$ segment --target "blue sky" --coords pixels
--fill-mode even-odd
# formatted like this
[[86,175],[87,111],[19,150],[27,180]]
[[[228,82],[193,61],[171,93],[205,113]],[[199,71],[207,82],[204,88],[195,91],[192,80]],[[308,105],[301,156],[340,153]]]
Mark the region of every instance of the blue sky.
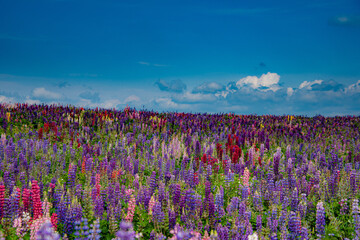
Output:
[[120,1],[66,0],[20,1],[2,1],[0,9],[0,102],[57,103],[88,107],[122,108],[128,105],[138,109],[145,108],[159,111],[202,112],[232,112],[242,114],[294,114],[309,115],[322,114],[327,115],[360,114],[360,2],[355,0],[335,1],[206,1]]

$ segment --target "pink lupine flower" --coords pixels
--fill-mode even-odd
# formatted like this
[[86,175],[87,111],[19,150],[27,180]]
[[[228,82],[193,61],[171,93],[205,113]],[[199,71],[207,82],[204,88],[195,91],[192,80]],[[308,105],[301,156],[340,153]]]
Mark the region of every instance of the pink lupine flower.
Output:
[[36,234],[42,225],[45,221],[45,218],[39,218],[35,220],[34,220],[30,226],[30,240],[36,240]]
[[155,204],[155,201],[154,196],[152,196],[149,202],[148,212],[151,217],[152,215],[152,211]]
[[21,217],[19,217],[14,220],[14,222],[13,227],[16,228],[16,234],[21,240],[22,238],[25,234],[26,229],[25,228]]
[[207,231],[205,230],[204,236],[203,236],[202,240],[210,240],[211,239]]
[[127,215],[125,219],[126,221],[131,222],[132,222],[134,216],[136,203],[136,199],[135,199],[134,195],[131,195],[130,202],[129,200],[128,206],[128,210]]
[[250,174],[248,168],[246,167],[244,171],[243,180],[243,182],[244,186],[249,187],[249,180]]

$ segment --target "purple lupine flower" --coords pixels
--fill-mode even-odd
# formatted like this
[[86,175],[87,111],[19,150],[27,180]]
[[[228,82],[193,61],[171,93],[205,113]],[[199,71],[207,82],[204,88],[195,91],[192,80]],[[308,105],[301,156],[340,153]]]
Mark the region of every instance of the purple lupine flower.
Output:
[[166,196],[165,191],[165,186],[161,181],[159,185],[158,196],[158,201],[161,203],[164,201]]
[[133,188],[138,189],[139,187],[139,179],[138,175],[135,175],[135,178],[133,182]]
[[69,171],[68,176],[68,186],[71,188],[75,186],[76,174],[76,168],[77,168],[75,164],[74,167],[73,165]]
[[160,223],[164,220],[164,216],[165,216],[163,212],[162,211],[162,207],[160,202],[156,201],[152,211],[153,213],[153,221]]
[[150,177],[149,181],[149,185],[152,191],[153,193],[157,187],[157,184],[156,173],[157,172],[153,171],[151,176]]
[[79,199],[83,198],[82,197],[82,192],[83,188],[82,190],[82,184],[80,184],[76,185],[76,187],[75,196]]
[[75,216],[74,216],[72,208],[69,206],[66,212],[64,223],[65,226],[64,227],[65,233],[68,235],[72,234],[74,230],[74,224]]
[[176,206],[178,205],[181,197],[181,186],[178,184],[174,184],[173,191],[172,195],[173,205]]
[[225,176],[225,183],[228,184],[228,185],[234,181],[234,176],[235,174],[231,172],[230,173],[230,169],[229,171]]
[[[202,215],[203,207],[203,203],[202,205],[203,201],[202,196],[200,194],[196,193],[195,195],[195,199],[196,209],[199,216],[200,218]],[[224,212],[223,208],[222,211]]]
[[228,240],[229,238],[229,229],[225,226],[221,226],[220,223],[217,229],[217,233],[218,233],[219,240]]
[[82,208],[81,204],[77,203],[72,207],[72,211],[74,219],[75,220],[80,220],[82,217]]
[[233,197],[231,200],[231,201],[227,208],[227,212],[230,214],[231,214],[236,211],[238,210],[240,201],[238,197]]
[[272,232],[270,235],[270,240],[278,240],[278,238],[276,232]]
[[2,216],[4,218],[11,218],[13,214],[12,209],[11,203],[11,199],[7,198],[6,197],[3,201]]
[[39,240],[59,240],[60,238],[59,234],[54,232],[51,222],[47,221],[44,223],[43,223],[39,230],[36,233],[36,239]]
[[309,238],[309,236],[308,229],[306,227],[302,227],[301,230],[301,239],[306,240],[310,239]]
[[300,231],[301,223],[300,218],[296,216],[296,213],[292,211],[289,216],[289,221],[288,226],[289,224],[290,238],[292,239],[296,239],[299,235],[300,237]]
[[243,219],[245,219],[246,205],[247,204],[243,201],[241,202],[240,203],[238,209],[239,209],[238,213],[239,211],[239,217]]
[[357,180],[356,182],[357,177],[357,173],[354,169],[352,172],[351,170],[350,177],[350,186],[352,191],[351,191],[354,196],[356,195],[357,189],[358,188],[357,185]]
[[270,218],[271,218],[271,226],[270,228],[272,232],[277,232],[278,223],[277,214],[278,214],[276,208],[272,208],[274,209],[272,210]]
[[196,185],[194,179],[194,172],[193,168],[190,168],[188,171],[186,179],[187,179],[187,183],[188,183],[190,187],[194,188]]
[[169,209],[168,213],[169,223],[169,229],[173,229],[175,227],[176,221],[176,214],[174,210],[173,209]]
[[258,192],[256,191],[253,198],[253,204],[255,208],[255,210],[260,211],[262,210],[262,200]]
[[358,199],[353,199],[352,208],[352,213],[354,221],[354,227],[357,238],[359,238],[360,236],[360,215]]
[[75,240],[88,239],[89,235],[89,231],[88,220],[87,218],[82,218],[80,222],[79,220],[75,222],[75,231],[74,235],[76,236],[75,239]]
[[215,206],[216,210],[217,210],[224,206],[224,202],[223,195],[220,194],[222,193],[217,193],[215,196]]
[[324,236],[325,232],[325,210],[323,206],[323,204],[320,200],[317,205],[316,218],[316,229],[318,234],[316,234],[320,237]]
[[218,218],[222,218],[225,214],[224,207],[223,209],[224,203],[224,201],[223,196],[220,191],[220,193],[216,194],[215,199],[215,211]]
[[341,199],[341,201],[339,203],[341,207],[340,210],[340,215],[345,215],[347,214],[349,209],[347,201],[347,199]]
[[205,198],[209,198],[207,197],[210,195],[211,191],[211,183],[208,181],[206,181],[205,184]]
[[291,211],[292,211],[296,212],[298,209],[298,204],[299,202],[298,197],[298,193],[297,188],[295,188],[292,193],[291,198]]
[[260,215],[257,215],[256,222],[256,229],[259,235],[260,235],[262,228],[262,215],[258,214]]
[[263,158],[264,154],[265,147],[263,143],[260,145],[260,157]]
[[100,226],[99,219],[96,219],[93,224],[90,225],[90,228],[89,233],[90,239],[98,240],[102,237],[100,235],[101,231]]
[[185,198],[187,210],[188,210],[190,215],[194,214],[195,209],[196,205],[195,198],[195,191],[193,189],[189,189],[187,190],[186,190],[185,194]]
[[120,225],[120,230],[115,234],[116,236],[115,240],[131,240],[135,239],[135,232],[133,231],[133,227],[131,223],[129,222],[121,222]]
[[277,150],[273,157],[273,167],[275,176],[278,176],[279,172],[279,165],[281,157],[281,148],[277,148]]
[[246,200],[248,198],[249,194],[250,191],[248,187],[243,187],[241,191],[242,196],[241,194],[242,200]]
[[215,211],[214,198],[212,193],[211,192],[208,198],[208,209],[209,217],[211,220],[214,216]]
[[300,213],[300,217],[303,219],[306,216],[307,204],[306,194],[304,193],[301,194],[301,199],[300,203],[298,207]]
[[274,182],[273,178],[269,178],[271,179],[268,179],[267,189],[270,196],[273,194],[274,188]]
[[331,195],[331,196],[335,196],[335,195],[337,191],[337,173],[333,174],[332,174],[327,182],[328,182],[328,188]]

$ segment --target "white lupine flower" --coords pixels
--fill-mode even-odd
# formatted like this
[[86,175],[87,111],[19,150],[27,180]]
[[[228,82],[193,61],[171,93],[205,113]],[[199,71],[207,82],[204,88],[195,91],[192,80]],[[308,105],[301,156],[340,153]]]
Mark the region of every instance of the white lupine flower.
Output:
[[258,240],[258,237],[256,233],[252,233],[254,234],[248,236],[248,240]]

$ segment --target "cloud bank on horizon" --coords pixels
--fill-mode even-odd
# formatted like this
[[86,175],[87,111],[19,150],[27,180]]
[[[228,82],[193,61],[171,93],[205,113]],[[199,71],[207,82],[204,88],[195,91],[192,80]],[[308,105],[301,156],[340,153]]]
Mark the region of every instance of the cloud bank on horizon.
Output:
[[[18,102],[32,104],[67,104],[89,108],[109,108],[122,109],[127,106],[142,109],[161,111],[224,113],[232,112],[238,114],[289,114],[313,116],[318,114],[330,116],[339,115],[359,115],[360,109],[360,80],[348,85],[341,84],[333,80],[325,80],[317,79],[310,81],[303,81],[297,86],[282,86],[281,76],[276,73],[268,72],[258,76],[247,76],[234,81],[205,81],[191,88],[183,81],[179,79],[166,81],[161,79],[153,82],[152,86],[147,89],[140,88],[134,89],[108,86],[113,89],[110,91],[103,87],[109,84],[105,82],[101,85],[70,84],[64,81],[50,84],[51,80],[47,82],[43,79],[38,82],[39,88],[15,82],[16,76],[0,75],[0,85],[7,85],[7,91],[0,90],[0,103],[14,103]],[[24,86],[22,90],[18,91],[20,85]],[[22,82],[29,80],[25,77]],[[5,81],[10,78],[13,81]]]

